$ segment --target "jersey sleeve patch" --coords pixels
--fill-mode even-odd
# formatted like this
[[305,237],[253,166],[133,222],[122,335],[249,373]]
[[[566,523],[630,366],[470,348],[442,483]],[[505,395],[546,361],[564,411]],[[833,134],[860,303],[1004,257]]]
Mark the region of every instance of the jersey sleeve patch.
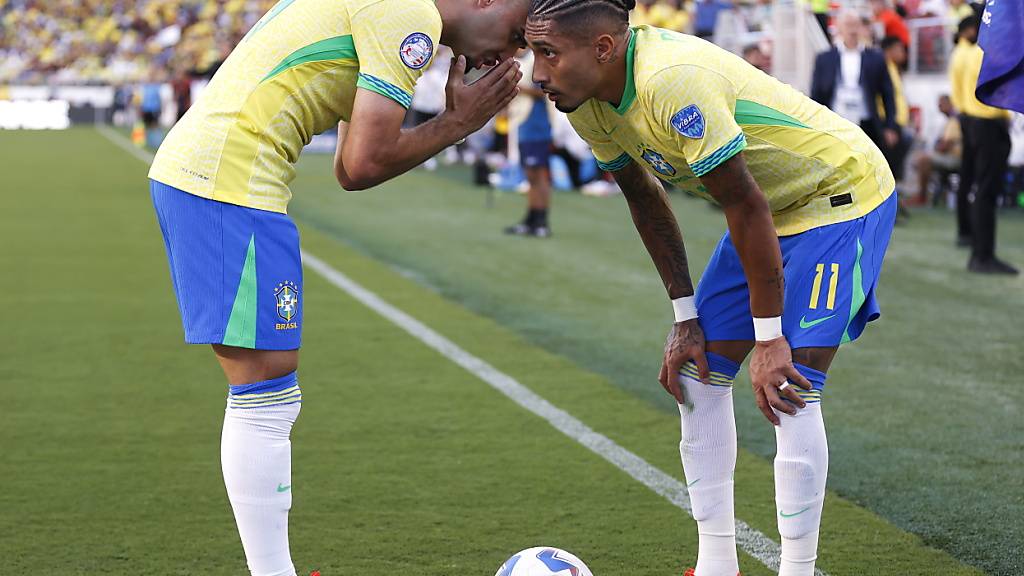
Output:
[[694,139],[703,139],[706,125],[704,117],[697,105],[691,104],[680,110],[671,118],[671,125],[677,132],[686,137]]
[[434,47],[432,39],[427,34],[420,32],[415,32],[406,37],[400,45],[400,57],[403,63],[408,67],[415,70],[421,69],[429,63],[433,54]]

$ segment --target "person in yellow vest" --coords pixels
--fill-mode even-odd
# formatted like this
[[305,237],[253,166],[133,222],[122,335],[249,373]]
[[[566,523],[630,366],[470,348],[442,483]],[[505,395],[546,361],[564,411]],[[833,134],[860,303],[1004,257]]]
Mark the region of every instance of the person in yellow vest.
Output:
[[[881,147],[897,182],[897,194],[899,191],[899,186],[903,179],[906,160],[913,143],[913,134],[911,130],[909,108],[905,95],[902,79],[902,71],[905,67],[907,62],[907,48],[900,38],[893,36],[888,36],[881,41],[880,46],[885,58],[887,70],[893,89],[895,115],[894,119],[897,127],[898,139],[892,144]],[[901,197],[899,204],[899,215],[904,218],[909,217],[909,212],[906,208]],[[884,118],[885,112],[881,97],[877,97],[877,104],[880,116]]]
[[950,95],[954,105],[961,113],[963,140],[963,153],[958,204],[966,204],[972,185],[976,186],[969,212],[965,206],[957,208],[961,216],[958,243],[971,246],[971,253],[967,270],[978,273],[1017,275],[1020,271],[995,256],[996,202],[1004,189],[1011,145],[1009,130],[1010,115],[1008,111],[983,104],[976,98],[975,93],[984,55],[982,48],[977,43],[979,20],[975,15],[963,20],[959,26],[959,41],[949,64]]

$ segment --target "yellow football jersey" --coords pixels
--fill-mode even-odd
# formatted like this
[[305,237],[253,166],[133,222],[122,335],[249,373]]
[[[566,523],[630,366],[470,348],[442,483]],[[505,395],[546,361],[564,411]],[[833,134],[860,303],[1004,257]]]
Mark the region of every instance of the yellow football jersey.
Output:
[[683,190],[711,199],[699,178],[741,151],[754,178],[767,197],[778,234],[783,236],[861,217],[879,205],[894,192],[895,180],[881,152],[856,126],[787,85],[754,68],[739,57],[701,39],[653,27],[643,26],[632,28],[627,53],[627,87],[617,107],[593,98],[568,116],[576,131],[590,143],[602,169],[616,171],[632,160]]
[[349,121],[357,87],[378,92],[409,108],[416,79],[429,64],[441,34],[442,20],[432,0],[281,0],[250,31],[230,55],[195,104],[172,129],[158,151],[149,175],[152,179],[202,197],[248,207],[284,213],[292,195],[288,186],[295,173],[294,164],[304,146],[316,135],[344,120]]

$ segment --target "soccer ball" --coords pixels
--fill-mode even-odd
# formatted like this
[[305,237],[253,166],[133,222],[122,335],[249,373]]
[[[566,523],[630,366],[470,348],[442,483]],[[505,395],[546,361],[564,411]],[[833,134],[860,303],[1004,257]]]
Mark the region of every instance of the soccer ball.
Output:
[[519,552],[511,557],[499,568],[494,576],[594,576],[589,568],[578,558],[572,554],[561,549],[550,547],[534,547]]

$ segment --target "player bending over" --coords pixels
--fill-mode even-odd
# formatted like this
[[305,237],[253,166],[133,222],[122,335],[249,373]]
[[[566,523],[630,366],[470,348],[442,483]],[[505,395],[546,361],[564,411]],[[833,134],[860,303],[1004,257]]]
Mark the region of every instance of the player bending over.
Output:
[[[677,319],[668,337],[659,381],[679,402],[682,433],[680,452],[700,537],[696,576],[734,576],[737,572],[732,479],[737,449],[731,386],[741,363],[753,349],[750,371],[757,404],[776,432],[775,480],[782,576],[813,574],[826,481],[828,453],[820,403],[827,371],[839,345],[858,337],[868,322],[880,314],[874,291],[895,218],[894,180],[883,156],[859,128],[726,51],[698,38],[646,26],[629,29],[628,16],[633,0],[534,0],[525,31],[536,57],[533,77],[591,146],[602,167],[613,172],[626,197],[635,224],[673,300]],[[729,225],[694,293],[682,240],[663,187],[653,176],[720,204]]]
[[[150,172],[152,196],[165,241],[174,285],[188,343],[212,344],[230,386],[223,429],[221,458],[225,483],[250,570],[254,576],[295,575],[289,551],[286,517],[291,504],[290,432],[299,412],[301,393],[296,374],[302,324],[303,281],[297,229],[286,213],[295,161],[312,137],[342,122],[334,167],[339,184],[349,190],[369,188],[414,167],[481,126],[514,97],[520,74],[510,56],[522,45],[527,0],[282,0],[256,24],[227,59],[197,103],[171,131],[158,152]],[[439,117],[411,130],[400,129],[416,79],[427,67],[439,42],[452,47],[458,58],[449,75],[446,110]],[[466,68],[501,62],[494,71],[469,87],[462,82]]]

